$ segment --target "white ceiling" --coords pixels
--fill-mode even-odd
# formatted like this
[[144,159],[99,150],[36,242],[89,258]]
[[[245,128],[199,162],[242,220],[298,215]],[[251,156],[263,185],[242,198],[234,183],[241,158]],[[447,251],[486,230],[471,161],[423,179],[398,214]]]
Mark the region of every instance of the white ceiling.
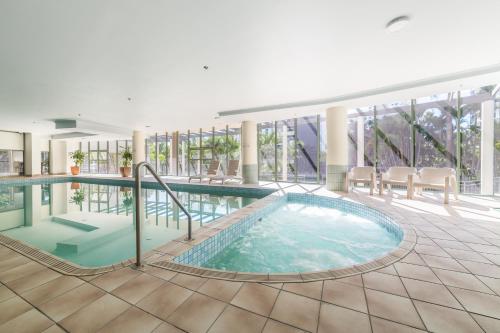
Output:
[[[245,116],[215,119],[217,112],[334,97],[486,67],[500,65],[500,43],[498,39],[500,4],[498,0],[465,1],[447,0],[352,0],[348,1],[240,0],[154,0],[148,1],[126,0],[1,0],[0,5],[0,129],[21,131],[54,132],[50,119],[64,118],[88,120],[126,129],[165,130],[205,127],[241,119]],[[409,15],[412,19],[407,29],[390,35],[383,28],[389,20],[400,15]]]

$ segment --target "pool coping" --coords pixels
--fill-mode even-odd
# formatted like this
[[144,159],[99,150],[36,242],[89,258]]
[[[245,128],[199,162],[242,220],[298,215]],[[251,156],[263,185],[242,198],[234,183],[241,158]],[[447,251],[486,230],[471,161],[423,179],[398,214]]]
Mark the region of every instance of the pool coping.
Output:
[[[337,279],[364,273],[385,267],[405,257],[416,245],[416,233],[413,228],[399,222],[399,219],[386,212],[382,212],[403,230],[403,238],[397,248],[381,257],[363,264],[322,271],[299,273],[266,274],[239,272],[202,268],[197,266],[176,263],[171,261],[177,256],[237,223],[285,195],[283,190],[270,190],[271,193],[240,209],[194,231],[192,240],[188,241],[184,239],[184,235],[148,251],[144,253],[143,260],[146,264],[157,267],[200,277],[243,282],[308,282],[332,279]],[[116,264],[96,267],[84,267],[58,257],[13,238],[0,234],[0,244],[5,246],[60,273],[75,276],[83,276],[101,274],[133,265],[135,261],[135,257],[124,260]],[[122,183],[133,184],[133,179],[114,178],[108,177],[97,178],[77,176],[60,175],[53,177],[42,177],[10,180],[12,181],[1,180],[0,184],[7,184],[12,183],[16,185],[36,183],[40,181],[93,181],[97,180],[104,181],[114,180]],[[258,186],[244,186],[196,183],[197,187],[229,187],[235,189],[263,189]],[[192,184],[179,182],[180,185],[196,185]],[[367,207],[379,211],[369,205],[361,204]],[[153,183],[153,181],[142,180],[146,183]]]
[[[402,240],[395,249],[380,257],[362,264],[355,265],[333,269],[309,272],[287,273],[275,273],[269,274],[229,271],[205,268],[181,263],[177,263],[173,261],[176,256],[185,252],[200,242],[191,243],[181,242],[187,246],[179,247],[179,251],[172,253],[164,260],[150,262],[149,264],[156,267],[171,270],[177,272],[205,278],[211,278],[230,281],[241,282],[253,282],[292,283],[309,282],[343,278],[364,273],[382,268],[392,264],[402,259],[412,251],[416,244],[417,235],[415,229],[400,222],[398,218],[365,204],[360,204],[379,212],[388,217],[402,230],[403,234]],[[259,204],[257,208],[247,210],[243,212],[238,220],[220,221],[215,222],[209,227],[219,231],[211,234],[208,238],[213,237],[219,232],[239,222],[246,216],[263,207]],[[268,204],[286,194],[280,191],[264,198],[260,200],[268,199],[260,203]],[[207,240],[206,236],[202,241]]]
[[[62,274],[74,276],[84,276],[100,274],[120,269],[135,264],[135,257],[130,258],[114,264],[94,267],[90,267],[82,266],[56,256],[23,242],[2,234],[0,234],[0,244],[5,246],[21,254]],[[210,237],[217,228],[213,228],[209,226],[202,226],[193,232],[193,238],[190,242],[184,239],[185,235],[154,248],[145,252],[142,259],[147,263],[160,259],[171,258],[182,252],[190,246],[193,246]],[[93,181],[108,182],[114,180],[116,184],[106,184],[115,186],[126,185],[134,186],[134,178],[103,177],[95,178],[83,176],[56,175],[54,176],[26,178],[17,177],[0,179],[0,185],[23,185],[36,184],[40,182],[50,183],[75,182],[89,182]],[[239,186],[224,184],[217,184],[189,183],[175,182],[176,185],[185,185],[189,187],[200,189],[200,187],[224,188],[228,188],[236,190],[241,189],[257,189],[270,193],[264,197],[259,199],[252,203],[218,219],[216,223],[223,222],[238,221],[243,216],[241,211],[253,211],[262,207],[274,190],[264,189],[257,186]],[[151,185],[157,183],[151,179],[143,179],[142,183]]]

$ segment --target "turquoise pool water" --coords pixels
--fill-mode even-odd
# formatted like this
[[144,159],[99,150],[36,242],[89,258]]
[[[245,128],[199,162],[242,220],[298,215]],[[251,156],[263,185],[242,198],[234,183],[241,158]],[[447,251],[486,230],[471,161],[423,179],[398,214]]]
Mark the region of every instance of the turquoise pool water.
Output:
[[[21,241],[79,265],[89,267],[95,267],[113,264],[135,256],[135,229],[133,219],[134,202],[131,188],[104,184],[99,180],[100,184],[67,182],[24,185],[10,185],[0,184],[0,233]],[[164,191],[153,188],[145,188],[143,192],[145,215],[143,230],[143,252],[162,245],[187,233],[187,218],[166,195]],[[216,195],[213,188],[207,193],[199,192],[204,187],[192,186],[197,193],[184,189],[175,193],[193,216],[193,230],[203,224],[210,223],[256,200],[263,195]]]
[[340,208],[330,208],[318,205],[291,201],[283,204],[271,213],[265,216],[241,236],[224,248],[212,258],[200,265],[204,267],[231,271],[267,273],[282,273],[318,271],[364,263],[384,255],[398,246],[401,240],[401,233],[387,228],[365,214],[355,214],[344,211]]

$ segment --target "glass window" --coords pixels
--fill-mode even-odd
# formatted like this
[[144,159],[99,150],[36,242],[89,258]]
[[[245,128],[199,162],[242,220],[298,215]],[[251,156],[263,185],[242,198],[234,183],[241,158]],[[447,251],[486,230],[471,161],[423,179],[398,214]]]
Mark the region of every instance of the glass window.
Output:
[[318,116],[310,116],[308,117],[296,118],[297,125],[296,123],[296,154],[297,178],[298,182],[315,183],[318,181],[318,166],[319,168],[318,155],[319,151],[318,140],[319,131],[318,124]]
[[398,102],[376,106],[377,120],[377,139],[378,167],[380,171],[386,171],[389,167],[396,166],[411,166],[411,148],[411,101],[405,102]]
[[168,165],[169,164],[170,148],[167,141],[167,137],[166,134],[158,134],[157,138],[158,144],[157,142],[158,158],[158,170],[157,170],[160,175],[167,175]]
[[108,169],[108,173],[112,174],[116,174],[119,173],[118,160],[117,141],[109,141],[108,144],[109,151],[108,152],[108,158],[109,162]]
[[195,130],[189,132],[188,165],[188,175],[196,175],[200,174],[200,161],[201,157],[200,150],[201,152],[200,132]]
[[11,171],[11,151],[9,150],[0,150],[0,175],[10,175]]
[[417,168],[426,167],[450,167],[455,168],[456,164],[456,152],[457,118],[457,102],[455,93],[439,94],[428,97],[416,99],[415,109],[416,117],[416,140],[415,155]]
[[259,179],[263,180],[267,180],[274,181],[276,173],[275,157],[276,139],[274,126],[274,122],[267,122],[258,124],[258,147],[259,155],[258,153],[259,163]]

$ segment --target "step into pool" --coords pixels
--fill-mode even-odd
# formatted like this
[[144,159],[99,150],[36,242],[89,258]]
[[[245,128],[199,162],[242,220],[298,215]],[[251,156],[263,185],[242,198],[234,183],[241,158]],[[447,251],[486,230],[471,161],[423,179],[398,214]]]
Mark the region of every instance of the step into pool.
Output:
[[[84,182],[43,182],[31,184],[16,184],[0,183],[0,233],[78,265],[86,267],[96,267],[114,264],[135,256],[134,201],[132,187],[107,184],[101,179],[96,184],[88,180]],[[264,196],[265,192],[242,190],[238,196],[238,189],[228,189],[212,187],[204,193],[203,189],[209,187],[198,185],[174,185],[173,189],[181,202],[192,215],[194,231],[201,225],[208,224],[245,206]],[[187,218],[183,213],[162,190],[151,184],[142,189],[144,202],[143,251],[148,251],[187,234]]]

